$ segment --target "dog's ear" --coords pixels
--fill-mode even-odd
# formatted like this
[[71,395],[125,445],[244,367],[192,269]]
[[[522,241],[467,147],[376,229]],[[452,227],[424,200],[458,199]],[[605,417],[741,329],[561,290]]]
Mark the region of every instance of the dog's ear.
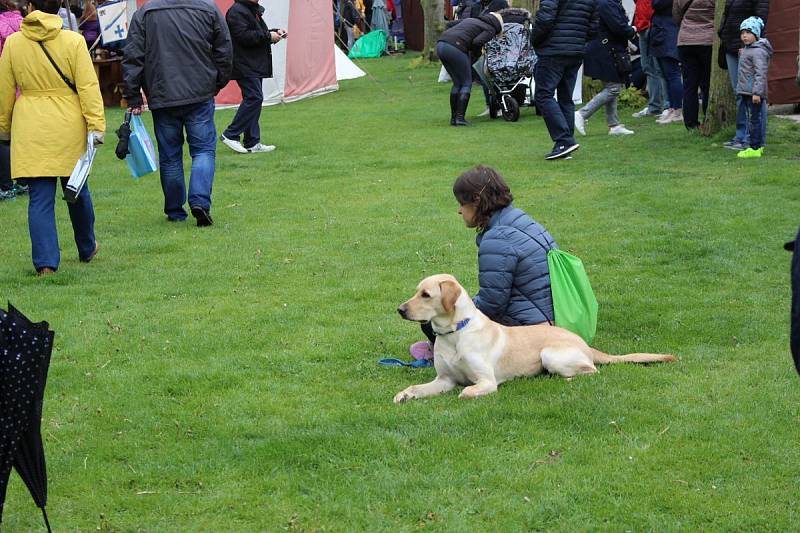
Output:
[[461,287],[454,281],[447,280],[440,283],[441,301],[443,307],[447,313],[452,314],[455,309],[455,304],[461,292]]

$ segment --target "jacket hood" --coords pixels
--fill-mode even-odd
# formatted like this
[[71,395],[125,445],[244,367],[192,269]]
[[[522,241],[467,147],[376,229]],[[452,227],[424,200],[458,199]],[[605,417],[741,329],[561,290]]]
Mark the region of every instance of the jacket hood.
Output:
[[766,50],[770,57],[773,55],[773,49],[769,40],[765,38],[761,38],[754,42],[754,43],[748,47],[752,49],[755,48],[762,48]]
[[21,21],[23,17],[18,11],[5,11],[0,13],[0,21],[11,22],[17,21]]
[[251,0],[235,0],[235,3],[239,3],[242,4],[253,12],[254,14],[263,15],[265,10],[263,6],[261,6],[258,2],[254,2]]
[[63,21],[58,15],[45,13],[41,11],[37,10],[32,12],[24,18],[21,27],[21,31],[25,37],[34,41],[45,41],[53,39],[58,35],[62,28]]
[[498,34],[503,30],[502,21],[502,16],[496,13],[492,12],[485,14],[481,15],[477,18],[487,23],[493,27]]

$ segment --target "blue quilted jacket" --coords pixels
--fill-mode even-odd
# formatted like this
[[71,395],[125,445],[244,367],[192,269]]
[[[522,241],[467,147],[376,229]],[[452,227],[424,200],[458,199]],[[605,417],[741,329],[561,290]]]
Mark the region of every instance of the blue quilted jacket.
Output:
[[553,321],[553,307],[547,258],[549,248],[557,248],[557,244],[543,226],[531,219],[525,212],[510,205],[494,213],[486,229],[477,235],[479,274],[479,291],[473,299],[477,307],[492,320],[508,326],[527,325]]
[[535,17],[531,38],[536,54],[540,56],[564,56],[583,57],[588,34],[593,16],[596,9],[596,0],[542,0]]

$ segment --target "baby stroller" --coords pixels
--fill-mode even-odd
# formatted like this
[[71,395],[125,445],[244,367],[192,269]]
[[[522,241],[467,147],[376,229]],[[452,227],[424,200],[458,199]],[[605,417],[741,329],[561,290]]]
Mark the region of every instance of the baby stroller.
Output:
[[490,91],[489,108],[490,118],[497,118],[500,113],[505,120],[513,122],[519,119],[521,106],[533,103],[532,82],[533,68],[536,62],[536,56],[530,41],[531,14],[527,11],[522,9],[503,10],[504,22],[502,34],[490,41],[485,48],[485,72]]

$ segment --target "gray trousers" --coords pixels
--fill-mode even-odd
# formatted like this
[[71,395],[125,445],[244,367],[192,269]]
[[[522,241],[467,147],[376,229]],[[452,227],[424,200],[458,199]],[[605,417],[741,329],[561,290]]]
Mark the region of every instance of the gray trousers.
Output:
[[603,90],[592,98],[579,112],[584,119],[589,119],[596,111],[605,105],[607,122],[609,128],[619,125],[619,120],[617,112],[617,101],[624,84],[619,82],[604,82],[604,86]]

